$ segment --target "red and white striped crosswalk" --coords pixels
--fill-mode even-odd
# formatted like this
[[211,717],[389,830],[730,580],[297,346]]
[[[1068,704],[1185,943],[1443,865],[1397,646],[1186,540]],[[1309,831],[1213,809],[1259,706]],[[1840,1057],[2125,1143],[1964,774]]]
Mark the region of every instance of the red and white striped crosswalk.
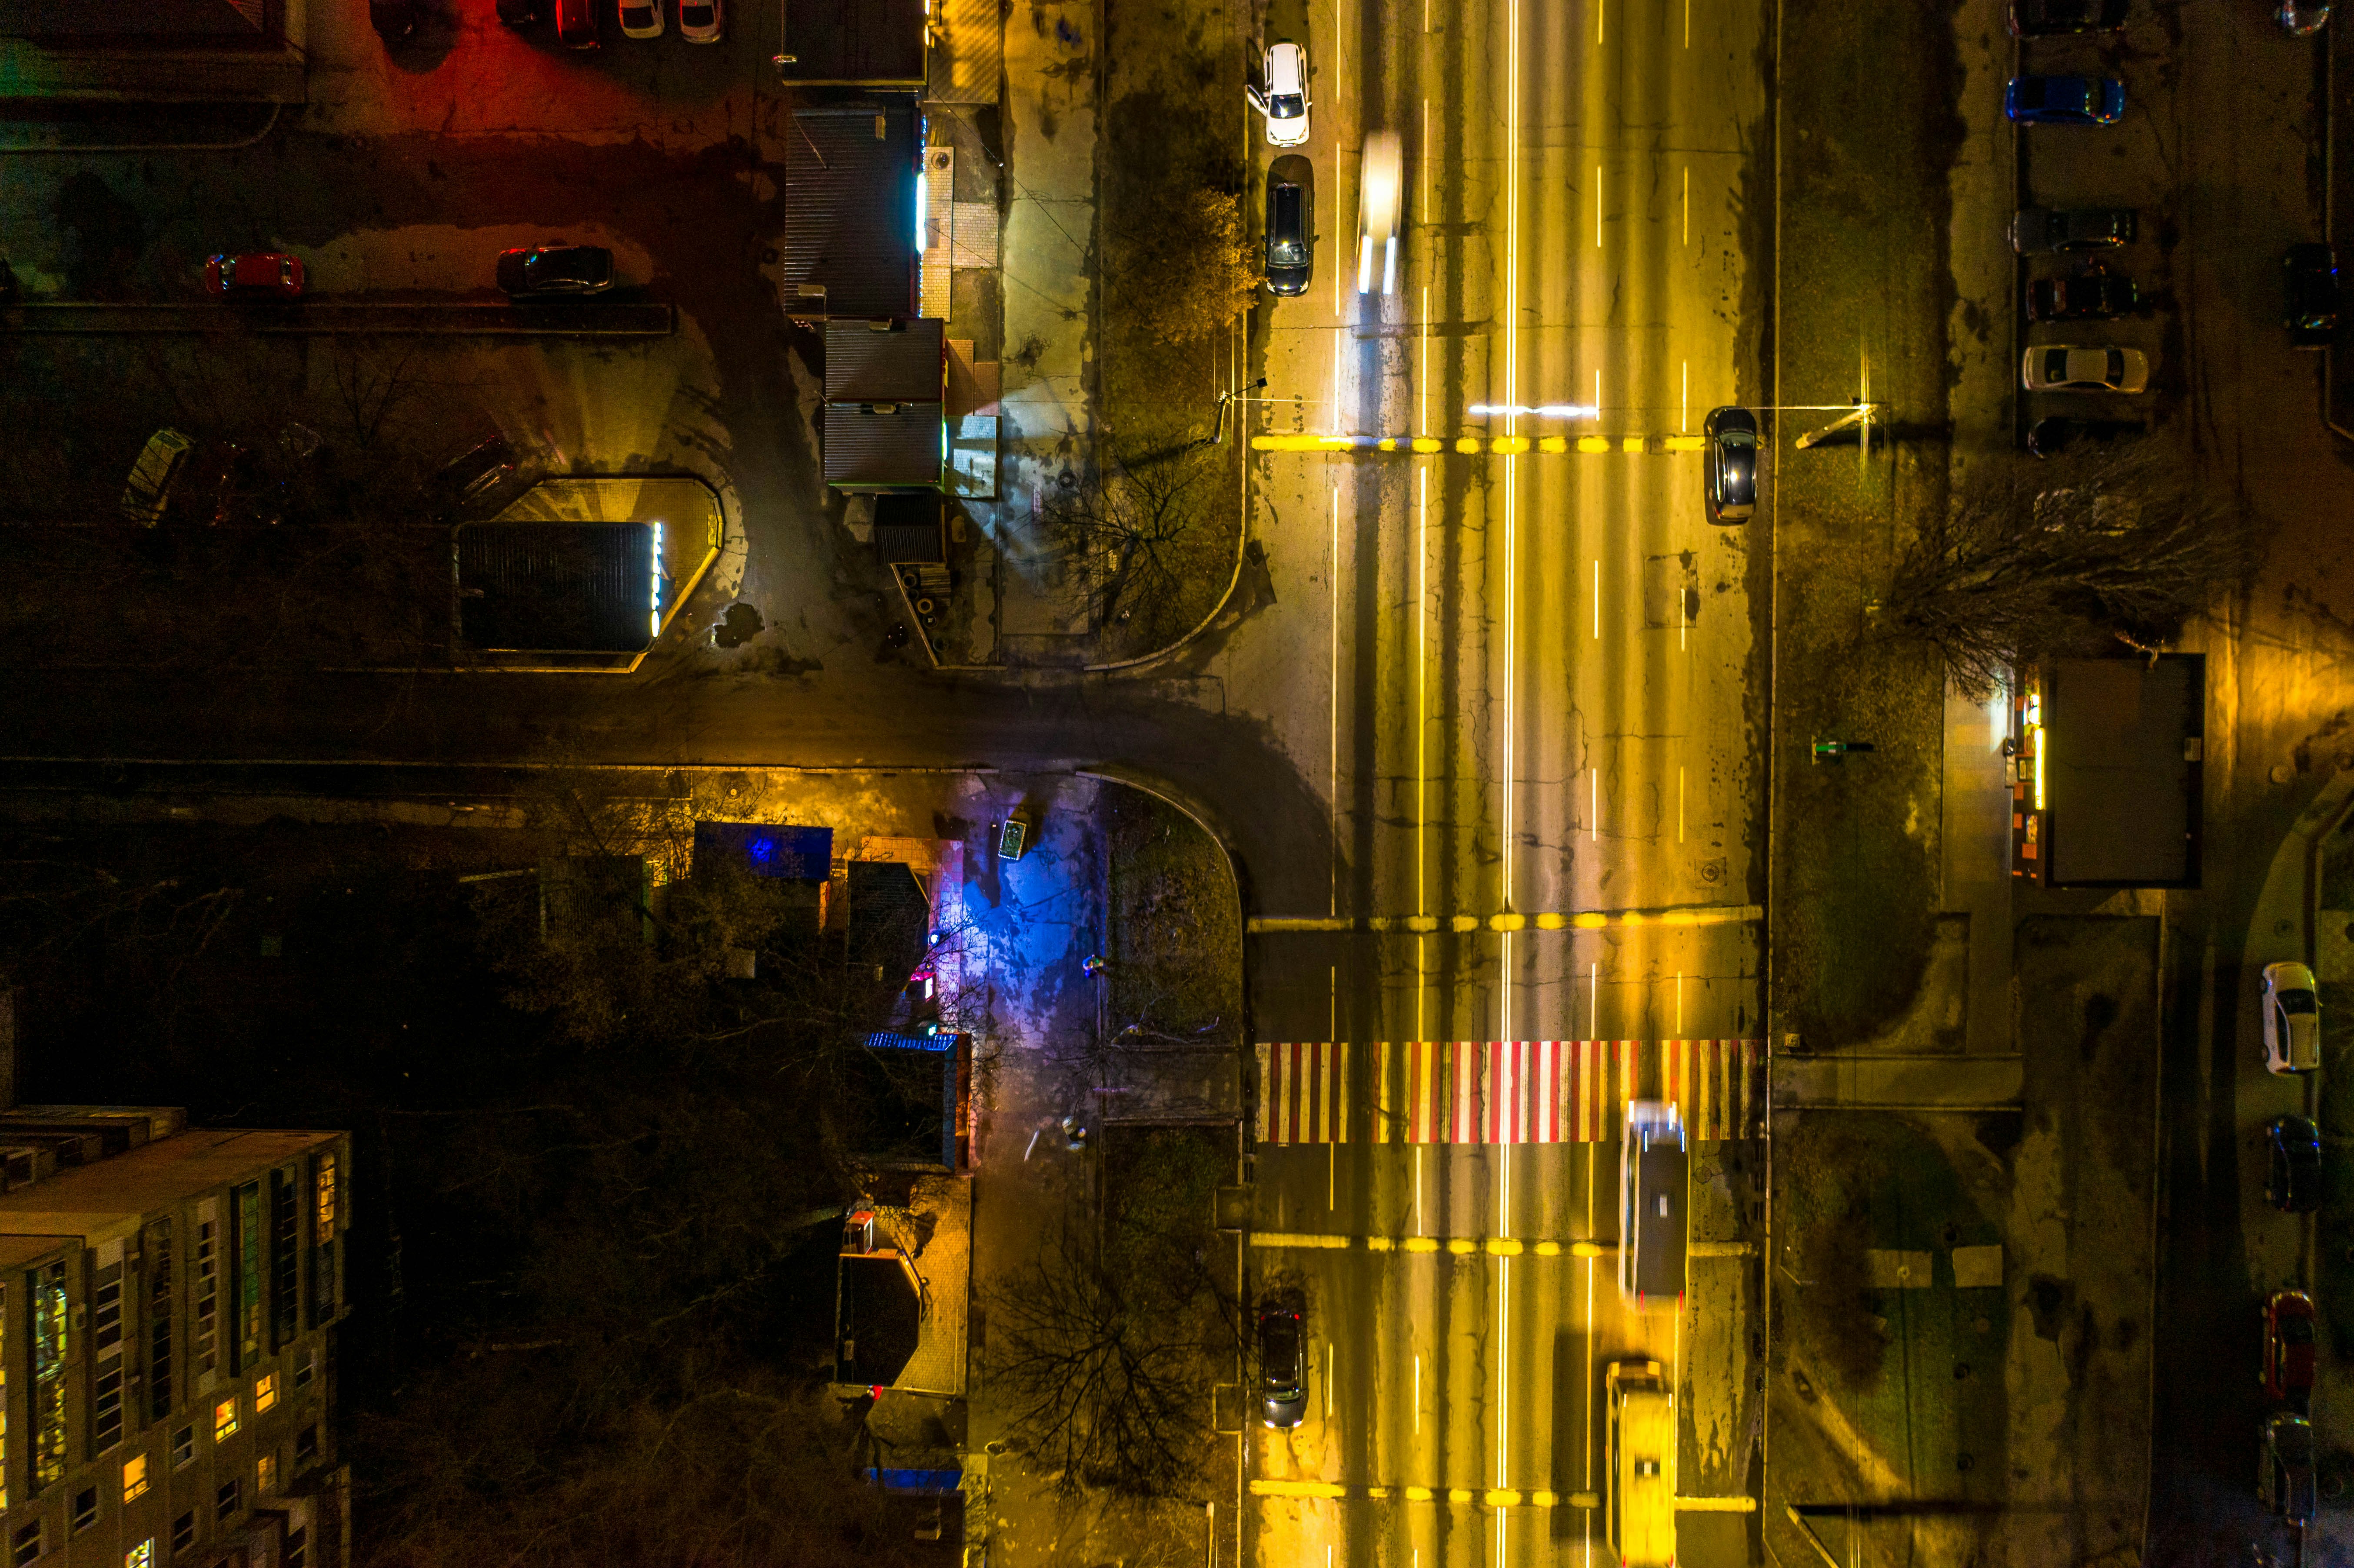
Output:
[[[1702,1141],[1756,1137],[1763,1102],[1758,1042],[1743,1040],[1382,1043],[1375,1047],[1373,1140],[1416,1144],[1497,1144],[1614,1141],[1619,1137],[1624,1105],[1637,1098],[1676,1103],[1691,1139]],[[1258,1142],[1278,1144],[1349,1141],[1349,1053],[1347,1043],[1259,1044]]]

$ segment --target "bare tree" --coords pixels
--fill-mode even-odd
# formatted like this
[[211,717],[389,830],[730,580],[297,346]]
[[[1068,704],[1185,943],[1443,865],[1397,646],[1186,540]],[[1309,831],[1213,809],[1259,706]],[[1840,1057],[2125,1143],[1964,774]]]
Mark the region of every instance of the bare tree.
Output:
[[1130,460],[1114,449],[1093,472],[1067,488],[1052,493],[1043,508],[1046,531],[1083,581],[1095,626],[1101,628],[1181,599],[1190,562],[1192,535],[1208,514],[1212,499],[1213,468],[1196,452],[1182,451]]
[[1214,1373],[1199,1316],[1186,1302],[1170,1300],[1159,1271],[1128,1269],[1056,1243],[1010,1287],[992,1293],[991,1369],[1013,1406],[1007,1428],[1066,1495],[1095,1486],[1134,1496],[1169,1495],[1196,1478],[1211,1436],[1210,1405]]
[[2005,461],[1974,481],[1946,511],[1925,523],[1902,555],[1879,613],[1882,634],[1927,642],[1940,652],[1958,689],[1982,699],[2020,662],[2053,654],[2093,653],[2122,645],[2149,652],[2177,640],[2189,619],[2253,567],[2262,545],[2250,518],[2227,499],[2192,492],[2179,468],[2153,456],[2089,457]]

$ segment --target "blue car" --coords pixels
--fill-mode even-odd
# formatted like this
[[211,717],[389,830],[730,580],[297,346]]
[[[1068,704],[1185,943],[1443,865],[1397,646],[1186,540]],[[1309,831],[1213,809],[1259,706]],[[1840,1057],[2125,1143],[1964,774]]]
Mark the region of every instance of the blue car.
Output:
[[2021,123],[2113,124],[2121,118],[2125,102],[2124,84],[2115,79],[2066,76],[2025,76],[2010,79],[2006,91],[2005,108],[2008,118]]

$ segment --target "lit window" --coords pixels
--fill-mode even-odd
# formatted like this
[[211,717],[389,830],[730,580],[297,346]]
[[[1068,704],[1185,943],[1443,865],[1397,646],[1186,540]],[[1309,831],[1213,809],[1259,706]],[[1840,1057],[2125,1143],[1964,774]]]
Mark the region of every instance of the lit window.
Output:
[[264,1373],[258,1378],[255,1387],[255,1400],[257,1414],[265,1413],[273,1408],[278,1399],[274,1373]]
[[260,1456],[257,1464],[257,1492],[266,1495],[275,1491],[277,1480],[277,1459],[274,1454]]
[[155,1542],[152,1537],[134,1545],[124,1556],[124,1568],[151,1568],[154,1561]]
[[149,1489],[146,1455],[141,1454],[131,1457],[124,1461],[122,1470],[122,1497],[125,1503],[133,1501],[144,1495]]
[[224,1440],[239,1429],[239,1410],[236,1395],[231,1396],[217,1404],[215,1414],[215,1438],[217,1442]]

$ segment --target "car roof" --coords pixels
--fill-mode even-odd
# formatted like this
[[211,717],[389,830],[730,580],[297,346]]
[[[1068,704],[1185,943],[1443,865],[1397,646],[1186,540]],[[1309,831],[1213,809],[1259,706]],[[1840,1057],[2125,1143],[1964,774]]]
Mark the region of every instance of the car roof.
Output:
[[1297,43],[1286,42],[1274,45],[1267,50],[1268,93],[1296,93],[1301,90],[1301,79],[1304,74],[1302,50]]

